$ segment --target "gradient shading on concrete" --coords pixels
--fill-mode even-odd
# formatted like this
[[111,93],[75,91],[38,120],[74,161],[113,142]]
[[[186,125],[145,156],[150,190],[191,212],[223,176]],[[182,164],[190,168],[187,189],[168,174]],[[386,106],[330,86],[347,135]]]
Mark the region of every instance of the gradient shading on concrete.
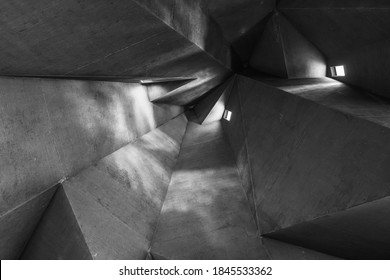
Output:
[[[261,233],[277,236],[277,231],[307,222],[363,204],[387,197],[390,193],[388,186],[390,180],[388,165],[390,151],[388,144],[390,135],[389,126],[390,111],[388,106],[362,92],[330,79],[286,80],[265,80],[270,86],[252,79],[239,77],[227,108],[233,112],[232,120],[237,115],[237,120],[223,125],[233,147],[241,175],[244,179],[246,190]],[[349,247],[350,253],[330,249],[339,243],[327,242],[328,252],[340,256],[350,256],[357,247],[347,241],[353,239],[363,246],[365,239],[359,238],[360,234],[338,235]],[[316,239],[318,247],[312,242],[308,244],[304,243],[306,233],[302,230],[298,244],[321,251],[320,239],[311,234],[311,239]],[[376,231],[375,236],[387,245],[386,223],[371,229]],[[365,219],[356,215],[355,225],[365,226]],[[344,222],[338,222],[338,226],[348,231],[348,225]],[[375,255],[378,248],[373,244],[371,254]],[[238,126],[243,126],[240,133],[235,132]],[[292,238],[281,239],[291,242]],[[367,210],[365,216],[373,213]]]
[[[38,247],[43,248],[35,252],[31,250],[26,252],[25,258],[44,258],[57,259],[80,258],[85,256],[66,249],[68,242],[59,242],[51,239],[56,238],[55,232],[59,232],[63,228],[69,229],[68,234],[74,238],[74,243],[78,243],[76,222],[68,217],[67,221],[58,218],[55,212],[69,204],[72,210],[93,259],[145,259],[170,179],[172,171],[176,161],[187,122],[183,114],[106,157],[63,183],[63,197],[54,200],[49,211],[37,229],[37,233],[31,241],[31,248]],[[69,202],[63,202],[65,196]]]

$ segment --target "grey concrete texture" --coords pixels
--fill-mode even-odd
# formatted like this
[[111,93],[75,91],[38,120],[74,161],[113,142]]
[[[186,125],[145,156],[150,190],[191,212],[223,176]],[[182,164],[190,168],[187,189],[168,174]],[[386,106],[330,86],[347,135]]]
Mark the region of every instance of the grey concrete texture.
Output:
[[366,46],[350,52],[348,54],[336,56],[329,59],[329,65],[334,66],[343,65],[347,76],[341,77],[336,77],[336,79],[349,84],[354,85],[369,91],[374,94],[387,98],[390,98],[390,86],[388,81],[388,77],[390,72],[390,39],[386,40]]
[[153,13],[166,24],[205,51],[212,57],[228,68],[231,68],[231,55],[229,45],[226,43],[219,26],[210,18],[206,10],[207,1],[199,0],[165,0],[161,1],[157,0],[150,0],[144,1],[134,0],[138,3]]
[[[172,36],[184,38],[158,18],[134,1],[121,0],[116,2],[94,1],[94,3],[69,1],[65,5],[57,1],[42,1],[38,3],[32,3],[23,0],[19,0],[12,3],[5,3],[1,5],[2,15],[7,23],[1,30],[4,38],[1,43],[2,49],[7,50],[0,59],[3,61],[1,74],[56,74],[63,75],[80,72],[80,70],[108,57],[114,59],[117,54],[135,47],[143,46],[143,51],[152,50],[147,53],[155,58],[156,54],[162,54],[159,47],[149,40],[164,33],[177,34]],[[137,60],[136,52],[132,52],[133,67]],[[170,47],[174,46],[174,42],[170,42]],[[88,46],[88,53],[84,50]],[[110,67],[105,70],[110,72]],[[27,14],[23,20],[20,19]],[[188,0],[188,5],[192,4]],[[12,56],[12,61],[8,58]]]
[[0,167],[2,171],[0,175],[0,213],[6,212],[58,182],[61,178],[71,176],[88,166],[183,112],[183,108],[178,106],[155,105],[149,101],[146,89],[138,84],[127,84],[123,83],[21,78],[1,78],[0,99],[1,107],[0,114],[2,121],[0,129]]
[[159,82],[147,83],[143,85],[146,87],[149,99],[150,100],[152,101],[159,98],[160,97],[166,95],[170,92],[179,88],[196,79],[196,78],[187,77],[186,79],[182,79],[174,81],[167,81]]
[[[67,246],[76,246],[82,241],[77,228],[77,223],[92,259],[145,259],[149,248],[150,244],[170,180],[171,174],[177,158],[187,122],[185,115],[181,115],[104,158],[63,183],[63,197],[54,200],[51,207],[38,227],[26,254],[26,258],[39,258],[57,259],[84,258],[88,256],[82,253],[86,250],[73,251]],[[59,211],[65,212],[64,207],[75,214],[73,220],[70,213],[63,213],[67,219],[59,219]],[[68,242],[60,242],[55,235],[64,228],[61,239],[69,237]],[[42,249],[33,251],[38,247]]]
[[[155,105],[149,101],[146,89],[138,84],[65,80],[21,78],[0,78],[0,101],[1,105],[0,114],[2,122],[0,129],[0,170],[0,216],[11,217],[2,219],[2,229],[6,235],[2,236],[2,240],[11,240],[8,245],[2,244],[0,251],[9,254],[7,246],[14,247],[15,253],[8,257],[13,258],[18,256],[19,244],[11,245],[18,237],[23,245],[33,229],[26,230],[23,236],[12,235],[16,231],[14,221],[25,221],[26,227],[39,220],[43,211],[38,207],[31,208],[29,212],[24,211],[26,203],[58,182],[62,178],[71,176],[102,158],[183,112],[182,106]],[[25,220],[31,220],[31,224]]]
[[348,259],[383,259],[388,260],[390,257],[390,224],[388,218],[390,214],[390,196],[385,198],[356,206],[340,212],[330,214],[312,221],[299,224],[273,233],[268,236],[270,236],[284,241]]
[[[0,68],[0,74],[18,76],[56,76],[91,77],[95,76],[146,77],[188,76],[201,79],[203,84],[206,84],[205,78],[212,79],[220,75],[224,76],[228,71],[227,67],[208,53],[213,51],[220,56],[230,58],[230,49],[226,46],[215,49],[211,49],[218,45],[218,29],[212,32],[209,25],[204,26],[210,34],[205,34],[206,30],[198,30],[191,36],[184,36],[175,29],[169,26],[145,7],[133,1],[120,0],[115,2],[97,1],[68,1],[65,5],[56,1],[43,1],[39,3],[31,3],[25,0],[19,0],[12,3],[0,4],[1,14],[7,23],[0,29],[3,39],[0,46],[4,51],[0,56],[3,62]],[[193,17],[182,17],[180,25],[190,30],[187,21],[191,19],[191,24],[203,24],[203,14],[197,14]],[[197,5],[190,1],[177,12],[192,12],[185,9],[192,7],[197,11]],[[202,39],[209,46],[204,50],[196,44]],[[203,94],[216,85],[215,84],[199,93],[195,98]],[[192,84],[192,89],[200,85]],[[180,18],[177,13],[175,21]]]
[[275,0],[266,0],[262,1],[252,0],[232,0],[228,1],[222,0],[214,0],[212,1],[206,1],[207,8],[208,12],[221,28],[224,36],[228,42],[233,43],[239,41],[238,40],[255,26],[270,13],[274,10],[276,2]]
[[[21,0],[10,3],[1,3],[1,14],[7,23],[2,27],[1,32],[4,38],[1,43],[1,48],[7,50],[2,55],[1,60],[3,61],[1,73],[16,74],[65,74],[80,68],[96,60],[125,48],[143,41],[154,35],[169,30],[156,19],[152,15],[148,15],[142,8],[132,1],[125,1],[121,0],[116,2],[96,1],[91,5],[86,1],[82,2],[70,0],[65,4],[58,1],[50,1],[46,0],[35,3]],[[128,33],[129,28],[133,28],[138,32]],[[88,53],[84,50],[88,46]]]
[[390,110],[388,100],[381,99],[373,95],[368,91],[354,87],[330,78],[320,78],[316,79],[303,79],[285,80],[285,81],[278,79],[260,79],[265,83],[274,87],[327,106],[328,107],[333,109],[355,117],[361,118],[385,127],[390,128]]
[[333,257],[307,249],[266,238],[260,238],[257,234],[256,225],[250,211],[229,144],[224,136],[221,122],[215,122],[205,125],[201,125],[189,122],[177,163],[175,167],[161,213],[150,251],[153,259],[333,259]]
[[274,13],[270,18],[267,18],[268,22],[266,23],[265,28],[262,33],[257,35],[258,36],[258,40],[250,58],[249,63],[251,67],[259,71],[276,76],[284,78],[288,78],[287,68],[283,50],[282,38],[277,26],[277,18]]
[[62,185],[60,185],[39,223],[35,229],[29,241],[20,258],[26,260],[57,260],[79,260],[92,259],[89,249],[86,244],[78,223],[64,191]]
[[290,79],[303,78],[326,77],[326,60],[323,54],[309,41],[282,15],[278,14],[278,19],[280,26],[280,30],[283,42],[283,46],[287,69],[288,76]]
[[363,1],[346,0],[336,1],[330,1],[326,0],[316,1],[305,0],[301,1],[292,1],[286,0],[279,3],[277,9],[287,17],[297,29],[309,40],[320,49],[327,59],[346,55],[350,52],[381,41],[386,40],[390,37],[390,31],[388,27],[390,24],[390,6],[389,2],[384,0],[376,1],[365,0]]
[[268,22],[252,54],[250,61],[250,66],[261,72],[289,79],[301,78],[326,77],[326,62],[324,57],[321,52],[299,32],[298,32],[284,16],[277,12],[275,12]]
[[4,260],[7,259],[18,259],[22,253],[27,243],[34,231],[58,186],[54,186],[43,192],[31,198],[18,207],[0,215],[0,259]]
[[178,160],[172,178],[159,220],[159,224],[154,237],[151,251],[169,259],[252,259],[267,258],[266,253],[261,249],[261,245],[256,236],[256,227],[249,210],[228,142],[224,138],[220,121],[205,125],[201,125],[189,122]]
[[[187,69],[191,69],[191,75],[196,79],[182,86],[167,93],[156,94],[151,100],[155,103],[182,105],[192,105],[203,95],[220,84],[233,73],[216,63],[210,63],[204,59],[202,52],[191,56],[192,57],[181,60],[177,60],[166,66],[179,67],[178,64],[183,69],[183,73],[186,73]],[[196,62],[196,67],[192,67],[188,60]]]
[[[229,99],[226,105],[226,109],[232,112],[231,121],[221,121],[225,136],[231,147],[236,163],[237,168],[241,181],[248,203],[252,215],[257,225],[258,220],[257,220],[255,203],[253,190],[254,190],[248,152],[246,141],[246,132],[244,128],[244,120],[242,116],[240,95],[238,93],[238,82],[235,80]],[[234,78],[238,80],[238,77]]]
[[[299,89],[293,93],[286,92],[245,77],[239,77],[236,90],[232,94],[231,101],[234,95],[239,95],[241,110],[233,111],[233,116],[241,114],[244,130],[240,137],[230,137],[230,141],[236,152],[247,148],[249,161],[242,163],[248,165],[252,175],[254,198],[259,229],[264,234],[305,222],[358,205],[385,197],[389,195],[388,183],[390,180],[388,166],[390,147],[388,146],[390,134],[388,128],[366,119],[359,109],[353,114],[353,105],[347,110],[342,111],[320,98],[315,101],[308,99],[309,93],[299,96]],[[328,92],[327,96],[335,105],[341,98],[344,107],[355,100],[362,101],[358,94],[337,94],[339,88],[335,88],[333,95]],[[236,131],[234,126],[224,124],[225,130]],[[382,104],[378,102],[378,111],[382,111]],[[321,84],[319,88],[327,87]],[[226,132],[230,135],[235,132]]]

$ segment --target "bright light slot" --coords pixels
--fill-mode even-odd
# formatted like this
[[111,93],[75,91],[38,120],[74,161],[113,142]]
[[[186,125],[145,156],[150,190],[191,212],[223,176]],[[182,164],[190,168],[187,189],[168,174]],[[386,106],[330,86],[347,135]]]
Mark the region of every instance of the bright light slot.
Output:
[[225,110],[223,117],[225,120],[230,121],[232,114],[232,112],[227,110]]
[[332,77],[338,77],[345,76],[345,70],[343,65],[339,65],[341,66],[335,66],[331,67],[331,73]]

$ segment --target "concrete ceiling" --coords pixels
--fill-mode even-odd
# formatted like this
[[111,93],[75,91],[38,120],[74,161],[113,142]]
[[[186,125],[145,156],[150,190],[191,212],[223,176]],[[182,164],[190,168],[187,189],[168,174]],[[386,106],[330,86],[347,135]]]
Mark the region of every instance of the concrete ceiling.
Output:
[[[230,71],[228,63],[224,64],[222,59],[216,58],[206,50],[192,37],[166,22],[155,13],[134,1],[123,0],[113,1],[70,0],[65,2],[48,0],[38,1],[16,0],[16,1],[0,3],[0,47],[1,51],[0,56],[0,75],[23,76],[89,77],[116,76],[133,78],[138,77],[176,77],[197,78],[195,82],[186,86],[182,94],[177,94],[174,103],[184,105],[199,97],[225,79]],[[185,93],[199,86],[200,81],[206,84],[194,95],[188,97]],[[157,1],[149,1],[157,9],[165,8],[157,5]],[[206,26],[198,30],[201,36]]]
[[272,0],[212,0],[210,1],[206,1],[206,6],[209,14],[212,18],[220,27],[224,36],[240,59],[240,62],[244,64],[248,62],[251,53],[257,41],[257,37],[262,33],[263,25],[261,24],[268,15],[274,10],[276,1]]
[[207,2],[207,7],[211,16],[220,26],[226,39],[230,42],[233,42],[237,40],[246,33],[271,12],[275,7],[275,0],[233,0],[229,1],[223,0],[212,0]]
[[295,26],[302,33],[325,54],[327,58],[336,57],[371,44],[390,38],[390,2],[382,0],[375,1],[363,0],[358,1],[346,0],[337,0],[339,1],[325,0],[314,1],[308,0],[280,0],[277,9],[283,13]]
[[155,101],[180,105],[188,105],[193,104],[209,91],[225,81],[232,74],[231,69],[236,70],[248,64],[258,42],[261,38],[274,10],[280,11],[298,32],[322,52],[328,61],[345,53],[390,38],[390,2],[382,0],[375,1],[329,0],[312,1],[308,0],[209,0],[163,0],[121,0],[115,1],[93,0],[71,0],[64,2],[57,0],[46,0],[38,1],[17,0],[0,2],[0,62],[0,75],[60,77],[95,79],[115,80],[117,78],[135,80],[141,78],[164,78],[177,77],[193,79],[190,83],[164,96],[159,96]]

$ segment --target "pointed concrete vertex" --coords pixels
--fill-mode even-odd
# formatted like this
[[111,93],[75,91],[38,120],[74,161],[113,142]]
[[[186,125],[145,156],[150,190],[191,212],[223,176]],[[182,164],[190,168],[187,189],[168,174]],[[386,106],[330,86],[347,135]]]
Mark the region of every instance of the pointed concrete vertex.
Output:
[[0,216],[0,259],[18,259],[22,253],[24,249],[46,209],[58,186],[54,186],[35,196],[22,204]]
[[143,83],[147,90],[148,95],[150,100],[152,101],[159,98],[159,97],[163,96],[176,89],[196,79],[197,78],[187,78],[189,79],[174,81],[168,81],[151,83],[147,83],[147,84]]
[[[98,162],[63,183],[63,192],[74,214],[74,220],[67,218],[57,222],[57,214],[50,210],[44,217],[44,221],[30,247],[29,254],[37,258],[82,258],[82,254],[78,252],[73,257],[66,247],[78,242],[65,234],[69,242],[62,240],[59,245],[46,251],[47,243],[50,243],[51,236],[63,228],[74,228],[73,224],[76,220],[82,235],[93,259],[145,259],[152,239],[171,176],[185,131],[187,123],[186,117],[182,114],[131,143],[102,159]],[[54,209],[66,207],[57,199],[53,203]],[[37,247],[42,249],[34,252]]]
[[147,253],[167,189],[186,125],[186,118],[182,115],[145,135],[133,143],[126,146],[116,152],[101,160],[97,165],[86,170],[66,183],[69,194],[81,224],[94,259],[144,259]]
[[91,253],[93,259],[145,259],[148,246],[147,241],[145,237],[140,236],[120,220],[116,218],[102,205],[92,197],[79,190],[77,185],[73,185],[72,182],[65,182],[64,187],[65,191],[76,217]]
[[283,47],[282,36],[280,31],[280,27],[277,15],[274,13],[268,20],[265,29],[262,34],[261,34],[255,47],[249,62],[251,67],[261,72],[284,78],[288,78],[287,68],[284,53]]
[[23,253],[21,259],[60,260],[81,260],[92,259],[92,257],[72,208],[62,186],[60,186],[50,203],[34,233]]
[[230,49],[223,36],[222,31],[218,25],[212,21],[206,12],[206,3],[202,0],[169,0],[165,1],[153,0],[133,0],[146,9],[174,30],[192,42],[204,51],[211,57],[226,67],[230,69]]
[[207,124],[216,121],[221,120],[225,109],[225,104],[229,98],[230,92],[234,83],[235,76],[232,76],[221,85],[214,89],[203,98],[199,101],[197,103],[194,108],[194,111],[200,124]]
[[288,78],[292,79],[299,78],[309,78],[326,77],[326,60],[323,54],[306,38],[299,32],[296,29],[282,14],[278,13],[277,15],[280,26],[280,30],[283,42],[284,55],[286,62]]
[[349,259],[384,259],[388,260],[390,257],[390,222],[388,218],[390,214],[390,197],[385,198],[362,204],[358,206],[334,213],[309,221],[270,233],[267,236],[287,242],[315,250]]
[[177,105],[188,105],[192,103],[198,99],[209,91],[222,83],[232,74],[226,71],[217,75],[212,74],[213,70],[204,69],[204,72],[200,73],[200,76],[196,79],[182,86],[164,94],[159,94],[150,99],[153,103],[157,103]]
[[301,78],[326,77],[326,62],[324,57],[320,51],[292,26],[290,22],[280,13],[274,12],[268,23],[255,48],[250,61],[250,66],[258,71],[262,72],[283,78]]

